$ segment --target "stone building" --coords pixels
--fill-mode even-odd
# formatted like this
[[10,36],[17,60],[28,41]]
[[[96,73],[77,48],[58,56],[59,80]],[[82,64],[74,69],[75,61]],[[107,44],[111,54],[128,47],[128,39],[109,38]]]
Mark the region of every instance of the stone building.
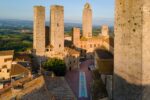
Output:
[[113,94],[113,74],[114,66],[113,61],[114,63],[113,58],[113,54],[108,51],[104,49],[99,48],[95,50],[94,53],[94,63],[95,67],[98,71],[100,75],[101,79],[99,80],[102,80],[103,84],[105,84],[105,86],[108,96],[108,97],[110,100],[114,97],[112,96]]
[[30,71],[28,69],[21,65],[16,62],[13,61],[14,50],[13,52],[13,50],[10,50],[6,51],[0,51],[0,79],[5,80],[9,80],[11,78],[19,78],[23,77],[28,76],[30,75]]
[[79,60],[80,52],[79,52],[76,50],[71,48],[65,47],[65,50],[67,53],[65,57],[65,62],[68,69],[71,70],[77,68],[79,68]]
[[10,50],[12,51],[0,51],[0,79],[9,79],[10,77],[11,66],[12,64],[14,51]]
[[92,11],[91,7],[89,3],[86,3],[83,10],[82,23],[82,27],[83,31],[82,36],[86,38],[92,37]]
[[36,55],[40,56],[44,55],[45,49],[45,7],[41,6],[34,6],[34,18],[33,33],[34,31],[33,39],[34,43],[33,41],[33,47],[35,53],[36,51]]
[[150,1],[148,0],[116,0],[115,17],[115,49],[114,54],[115,52],[114,61],[114,100],[149,100],[150,98],[150,54],[150,42],[149,44],[150,33],[149,35],[150,29]]
[[[110,49],[110,44],[109,42],[111,41],[107,42],[106,41],[112,38],[109,35],[109,27],[107,25],[103,25],[102,28],[102,35],[98,36],[92,36],[92,11],[91,7],[89,3],[86,3],[84,7],[83,13],[82,26],[83,26],[82,29],[82,34],[81,36],[80,28],[76,28],[74,27],[72,31],[72,43],[75,48],[79,50],[80,50],[81,56],[87,57],[88,58],[92,58],[93,56],[93,51],[97,48],[103,46],[107,48],[109,51]],[[112,40],[111,42],[113,42]]]
[[[92,36],[92,11],[91,7],[89,3],[86,3],[84,7],[83,14],[83,31],[82,35],[79,28],[73,28],[72,32],[72,36],[71,45],[70,44],[68,40],[67,41],[68,43],[65,44],[66,40],[63,39],[67,37],[64,36],[64,7],[59,5],[55,5],[51,6],[50,17],[50,22],[49,33],[48,30],[48,26],[45,31],[45,24],[43,29],[43,23],[41,27],[40,26],[40,20],[41,22],[41,23],[45,22],[45,14],[39,15],[36,12],[41,12],[41,8],[44,13],[44,7],[39,6],[35,6],[34,9],[36,8],[34,16],[39,16],[39,22],[38,20],[34,20],[34,27],[37,27],[36,31],[34,31],[34,37],[39,37],[39,38],[34,39],[34,44],[39,43],[35,41],[42,41],[41,43],[45,43],[45,46],[46,47],[42,48],[42,52],[40,55],[41,57],[48,58],[57,58],[64,59],[69,70],[71,65],[75,66],[73,65],[75,64],[71,62],[73,62],[78,63],[79,57],[80,55],[89,58],[93,58],[93,52],[95,49],[95,48],[103,46],[107,47],[108,51],[110,49],[109,46],[109,42],[105,42],[108,40],[109,40],[109,36],[98,36],[96,37]],[[40,46],[40,43],[39,44],[37,47],[35,46],[34,54],[38,56],[38,51],[41,51],[41,48],[38,47],[43,47],[44,45]],[[42,34],[38,34],[38,31],[39,29],[39,33],[45,34],[44,35],[44,37],[40,37],[40,36]],[[108,33],[108,29],[104,31],[107,31]],[[44,15],[43,16],[43,17],[40,16]],[[69,46],[69,50],[68,48]]]

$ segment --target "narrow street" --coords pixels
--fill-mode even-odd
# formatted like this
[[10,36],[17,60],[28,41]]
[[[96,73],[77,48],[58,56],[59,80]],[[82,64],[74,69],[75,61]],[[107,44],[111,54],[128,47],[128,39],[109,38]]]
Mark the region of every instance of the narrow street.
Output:
[[[88,70],[88,66],[94,62],[92,60],[88,60],[83,62],[80,64],[80,69],[75,69],[71,71],[68,72],[65,77],[67,81],[73,92],[78,99],[79,100],[90,100],[90,90],[91,92],[90,87],[92,80],[92,78],[91,71]],[[79,74],[80,72],[84,72],[85,73],[86,83],[87,91],[87,95],[88,97],[87,98],[83,97],[80,97],[79,99]]]

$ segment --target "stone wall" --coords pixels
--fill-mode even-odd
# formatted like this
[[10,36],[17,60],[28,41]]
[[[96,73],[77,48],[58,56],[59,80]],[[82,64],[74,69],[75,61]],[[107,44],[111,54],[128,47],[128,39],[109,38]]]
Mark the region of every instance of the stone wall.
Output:
[[149,41],[150,37],[150,33],[149,35],[150,31],[150,1],[148,0],[143,0],[143,4],[144,2],[142,9],[143,15],[143,19],[142,17],[143,22],[141,23],[143,23],[142,27],[143,25],[143,29],[142,32],[143,30],[142,37],[143,35],[142,42],[142,74],[143,72],[142,79],[143,91],[143,95],[142,99],[145,100],[149,100],[150,96],[150,66],[149,68],[150,64],[150,43]]
[[3,56],[0,56],[0,79],[9,79],[10,78],[11,64],[12,66],[13,55],[7,55]]
[[114,61],[114,100],[148,100],[150,97],[149,98],[150,93],[148,89],[150,84],[150,67],[149,69],[150,61],[150,55],[149,57],[150,51],[150,43],[148,42],[150,29],[150,20],[149,22],[150,14],[150,1],[148,0],[116,0],[115,17],[115,45],[114,52],[115,56]]

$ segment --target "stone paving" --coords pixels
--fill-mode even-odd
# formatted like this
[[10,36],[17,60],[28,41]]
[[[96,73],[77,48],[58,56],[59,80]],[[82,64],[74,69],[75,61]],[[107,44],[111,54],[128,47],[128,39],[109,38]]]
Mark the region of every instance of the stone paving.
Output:
[[[68,72],[65,78],[66,78],[66,79],[68,83],[75,95],[78,99],[79,100],[90,100],[90,90],[91,92],[90,87],[92,80],[92,78],[91,71],[88,70],[88,66],[94,62],[92,60],[88,60],[83,62],[80,64],[80,69],[75,69],[71,71]],[[79,71],[81,71],[85,72],[87,85],[88,98],[79,98]]]

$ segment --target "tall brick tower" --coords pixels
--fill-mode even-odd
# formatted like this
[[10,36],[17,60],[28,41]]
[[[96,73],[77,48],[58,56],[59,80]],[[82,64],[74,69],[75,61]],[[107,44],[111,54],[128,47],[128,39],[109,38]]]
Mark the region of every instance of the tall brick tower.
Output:
[[115,43],[114,54],[115,52],[114,59],[114,100],[149,100],[150,98],[150,41],[149,43],[150,35],[150,0],[116,0],[115,17]]
[[92,37],[92,11],[91,7],[89,3],[86,3],[83,10],[82,23],[82,31],[83,29],[82,35],[83,37],[88,38]]
[[36,54],[36,55],[41,56],[43,56],[45,52],[45,7],[41,6],[34,6],[34,24],[33,28],[34,26],[33,31],[34,35],[33,36],[33,49],[35,50]]
[[52,7],[51,5],[50,20],[50,27],[51,25],[50,33],[50,43],[54,48],[54,50],[60,52],[64,51],[64,7],[62,6],[57,5],[53,5]]

